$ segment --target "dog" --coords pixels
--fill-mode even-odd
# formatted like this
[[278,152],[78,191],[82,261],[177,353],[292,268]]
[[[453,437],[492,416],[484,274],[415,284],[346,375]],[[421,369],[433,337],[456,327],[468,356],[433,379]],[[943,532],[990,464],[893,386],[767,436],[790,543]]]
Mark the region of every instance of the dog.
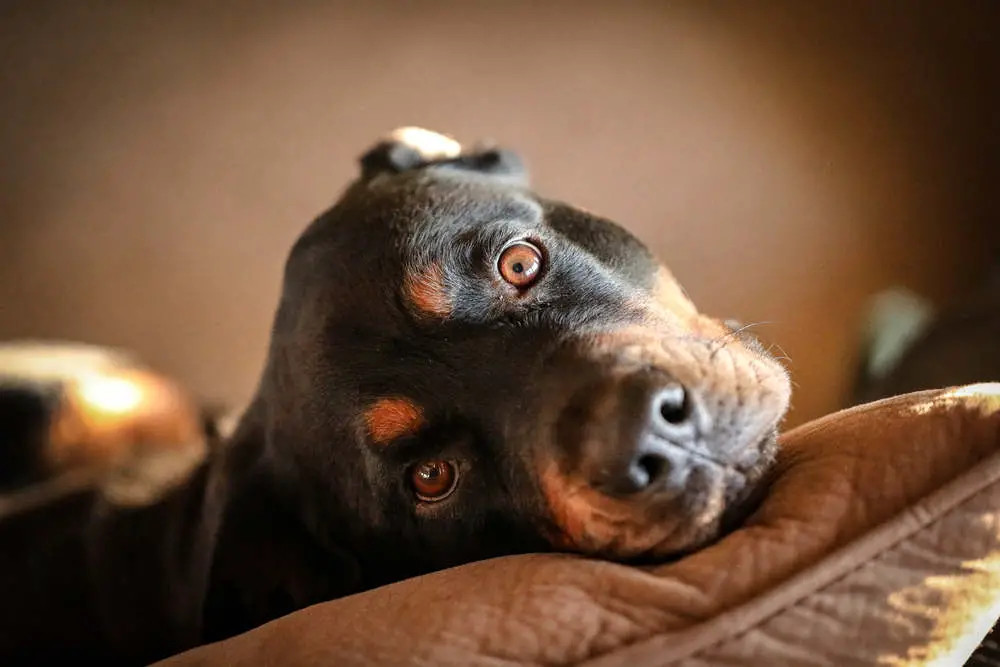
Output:
[[403,128],[363,152],[359,174],[332,207],[307,226],[290,251],[260,382],[232,434],[210,445],[203,460],[153,503],[123,506],[97,488],[0,522],[6,552],[1,565],[0,653],[7,665],[67,655],[96,657],[108,664],[139,664],[241,632],[305,606],[459,564],[508,554],[560,551],[628,562],[658,561],[687,553],[714,540],[747,505],[769,468],[791,392],[788,373],[745,328],[700,314],[668,269],[636,237],[608,219],[533,192],[523,160],[509,150],[488,146],[465,148],[449,137],[417,128]]

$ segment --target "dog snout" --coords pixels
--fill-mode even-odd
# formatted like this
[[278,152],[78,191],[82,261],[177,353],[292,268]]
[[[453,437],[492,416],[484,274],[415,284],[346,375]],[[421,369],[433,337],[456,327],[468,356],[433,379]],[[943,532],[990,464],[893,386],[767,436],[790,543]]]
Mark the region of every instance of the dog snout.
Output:
[[713,470],[745,471],[755,466],[767,452],[761,450],[768,432],[762,427],[766,411],[757,402],[716,383],[686,383],[664,369],[647,368],[626,372],[612,372],[602,381],[586,385],[569,404],[560,419],[561,427],[557,438],[560,449],[569,454],[570,465],[591,488],[606,495],[623,499],[641,496],[650,500],[665,499],[686,493],[691,483],[691,474],[696,471],[701,475]]
[[692,455],[711,423],[703,401],[695,391],[665,373],[644,370],[585,387],[569,405],[560,420],[562,427],[559,437],[563,450],[578,453],[577,467],[592,488],[608,495],[622,497],[643,493],[675,495],[684,489],[691,466],[696,462]]

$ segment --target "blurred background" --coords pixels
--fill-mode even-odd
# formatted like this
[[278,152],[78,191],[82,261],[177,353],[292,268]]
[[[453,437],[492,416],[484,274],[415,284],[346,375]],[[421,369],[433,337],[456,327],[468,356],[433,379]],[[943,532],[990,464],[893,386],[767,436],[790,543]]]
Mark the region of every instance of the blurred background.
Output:
[[790,425],[842,406],[859,356],[859,331],[870,295],[891,285],[905,285],[937,303],[948,303],[980,283],[1000,243],[1000,2],[862,2],[832,1],[704,2],[288,2],[53,2],[20,0],[0,6],[0,338],[51,338],[125,347],[209,399],[238,404],[251,395],[261,366],[286,250],[306,223],[332,202],[356,172],[356,157],[378,137],[398,125],[424,125],[469,141],[488,137],[523,153],[539,190],[615,219],[641,237],[669,264],[704,312],[768,324],[758,334],[786,351],[797,386]]

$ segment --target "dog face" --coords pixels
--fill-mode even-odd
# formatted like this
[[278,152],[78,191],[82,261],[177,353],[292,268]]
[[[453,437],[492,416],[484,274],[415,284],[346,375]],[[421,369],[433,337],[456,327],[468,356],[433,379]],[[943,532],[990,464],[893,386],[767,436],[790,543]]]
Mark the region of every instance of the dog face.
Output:
[[268,361],[256,403],[269,458],[303,502],[303,520],[318,540],[365,556],[360,566],[382,570],[385,580],[500,554],[556,549],[619,559],[668,556],[698,547],[716,535],[726,510],[740,504],[773,457],[776,428],[788,407],[790,384],[786,371],[749,336],[699,313],[670,274],[636,238],[614,223],[531,192],[518,157],[501,150],[462,151],[444,137],[410,133],[377,145],[364,156],[362,177],[300,237],[289,258]]

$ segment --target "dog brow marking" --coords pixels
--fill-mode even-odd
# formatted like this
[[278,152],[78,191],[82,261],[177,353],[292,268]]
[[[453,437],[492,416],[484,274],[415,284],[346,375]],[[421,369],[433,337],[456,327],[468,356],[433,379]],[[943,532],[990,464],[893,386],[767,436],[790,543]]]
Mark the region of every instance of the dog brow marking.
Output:
[[385,445],[402,436],[413,434],[422,427],[425,422],[421,409],[411,400],[400,397],[378,399],[366,412],[364,416],[369,434],[376,444]]
[[450,315],[452,310],[451,298],[448,293],[443,270],[439,264],[434,263],[417,272],[409,273],[404,280],[404,291],[410,303],[422,314],[444,319]]

